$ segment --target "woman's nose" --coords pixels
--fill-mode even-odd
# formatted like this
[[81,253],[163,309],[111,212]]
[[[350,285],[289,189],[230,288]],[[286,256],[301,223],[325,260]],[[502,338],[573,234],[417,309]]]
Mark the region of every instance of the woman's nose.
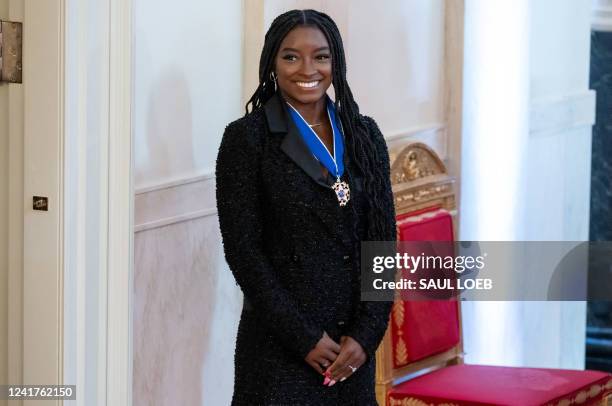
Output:
[[305,76],[309,76],[317,74],[317,70],[313,60],[310,58],[305,58],[303,63],[301,67],[301,72],[299,72]]

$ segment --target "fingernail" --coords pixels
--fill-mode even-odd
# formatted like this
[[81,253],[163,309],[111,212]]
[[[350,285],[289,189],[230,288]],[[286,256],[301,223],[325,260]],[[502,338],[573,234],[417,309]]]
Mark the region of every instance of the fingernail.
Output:
[[340,379],[339,382],[344,382],[342,381],[346,380],[346,377],[344,377]]
[[323,384],[324,385],[326,385],[331,381],[329,377],[326,376],[324,381]]
[[334,385],[336,382],[336,380],[331,380],[331,381],[328,386],[330,386],[330,387]]

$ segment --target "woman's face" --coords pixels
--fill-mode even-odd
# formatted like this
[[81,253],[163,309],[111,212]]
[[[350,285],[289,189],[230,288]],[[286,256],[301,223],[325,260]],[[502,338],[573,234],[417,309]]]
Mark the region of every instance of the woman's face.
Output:
[[285,98],[292,104],[307,104],[317,102],[324,96],[332,81],[332,63],[329,45],[324,35],[318,28],[310,26],[298,26],[289,32],[282,42],[276,55],[275,70],[277,77],[277,84]]

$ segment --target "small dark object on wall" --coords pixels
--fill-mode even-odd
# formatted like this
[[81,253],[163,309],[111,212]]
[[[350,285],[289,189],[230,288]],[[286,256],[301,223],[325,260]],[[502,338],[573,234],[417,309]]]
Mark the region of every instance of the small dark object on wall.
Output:
[[48,211],[48,199],[47,197],[37,196],[33,196],[33,210],[44,211]]

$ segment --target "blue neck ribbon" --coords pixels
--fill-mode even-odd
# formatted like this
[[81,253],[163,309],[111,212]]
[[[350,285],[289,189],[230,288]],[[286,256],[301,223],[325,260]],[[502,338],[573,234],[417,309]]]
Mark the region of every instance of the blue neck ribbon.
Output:
[[334,152],[332,156],[322,141],[297,110],[288,103],[291,116],[297,127],[302,137],[313,154],[328,170],[335,178],[340,178],[344,171],[343,155],[344,151],[343,138],[338,126],[334,104],[328,96],[327,99],[327,110],[333,133],[333,140]]

